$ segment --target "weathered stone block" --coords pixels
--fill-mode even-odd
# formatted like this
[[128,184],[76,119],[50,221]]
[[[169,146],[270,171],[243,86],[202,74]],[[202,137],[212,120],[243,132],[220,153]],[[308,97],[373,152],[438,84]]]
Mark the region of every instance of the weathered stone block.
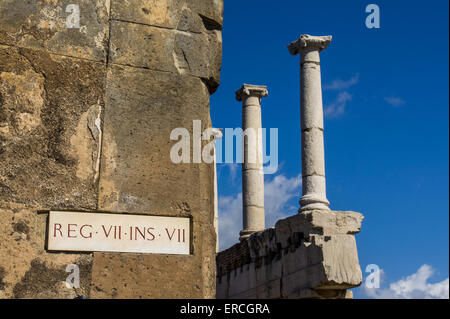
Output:
[[330,211],[315,210],[311,211],[306,211],[278,221],[275,226],[277,239],[278,242],[285,246],[288,244],[289,236],[294,230],[298,232],[303,232],[305,235],[311,233],[322,235],[341,234],[355,234],[360,232],[363,215],[359,213],[348,211],[339,212],[335,211]]
[[168,29],[175,29],[179,22],[180,16],[180,12],[182,8],[182,1],[176,0],[126,0],[124,1],[113,1],[111,5],[111,14],[113,19],[138,23],[167,28]]
[[[240,243],[218,254],[217,259],[218,274],[217,287],[217,298],[344,298],[348,296],[346,290],[360,285],[362,281],[362,275],[358,260],[355,238],[353,234],[359,232],[363,216],[359,213],[347,212],[309,211],[278,221],[274,229],[268,229],[254,234]],[[245,276],[254,278],[254,281],[242,280]],[[234,274],[240,270],[239,277]]]
[[[32,207],[28,205],[15,204],[0,202],[0,299],[5,298],[75,298],[79,296],[89,297],[92,261],[92,254],[75,254],[49,253],[44,250],[46,237],[46,214],[38,214],[39,207]],[[69,275],[65,268],[70,264],[76,264],[80,270],[80,289],[66,288],[66,279]]]
[[[200,79],[188,76],[181,76],[165,72],[114,66],[108,72],[108,87],[105,120],[100,186],[99,208],[103,210],[152,213],[173,216],[189,216],[193,214],[202,221],[213,220],[212,210],[207,212],[205,216],[200,217],[205,211],[202,201],[206,194],[201,192],[206,188],[209,195],[213,195],[213,164],[198,163],[180,164],[173,163],[170,157],[171,148],[177,142],[170,140],[171,131],[176,128],[187,128],[192,135],[192,120],[201,120],[203,129],[210,127],[209,106],[209,94],[206,87]],[[209,197],[211,204],[214,197]],[[190,150],[192,155],[192,140]]]
[[120,21],[113,21],[111,25],[110,63],[162,71],[166,71],[182,75],[192,75],[203,79],[211,92],[215,91],[220,80],[220,74],[222,51],[222,42],[221,33],[217,31],[210,31],[203,33],[191,33]]
[[173,255],[139,254],[94,253],[94,260],[92,272],[92,280],[93,284],[90,295],[92,298],[215,298],[215,271],[214,264],[215,246],[210,244],[215,242],[215,233],[210,224],[193,223],[193,253],[187,256]]
[[45,208],[61,208],[95,209],[97,201],[97,184],[100,141],[95,120],[100,118],[105,90],[104,86],[105,68],[102,64],[51,55],[39,51],[2,46],[0,52],[0,200],[19,203],[27,203]]
[[66,12],[66,7],[74,2],[70,0],[61,0],[57,1],[37,0],[20,1],[12,0],[2,0],[0,4],[0,44],[43,50],[56,54],[98,61],[105,61],[107,49],[107,40],[109,29],[109,0],[77,0],[80,11],[80,28],[67,28],[66,21],[71,12]]
[[180,280],[180,273],[189,273],[193,271],[201,273],[201,265],[191,256],[147,255],[129,254],[95,253],[94,258],[94,265],[92,275],[94,279],[91,294],[91,298],[169,298],[199,298],[203,297],[201,288],[202,284],[202,280],[201,276]]
[[223,22],[223,1],[199,0],[201,1],[181,0],[128,0],[124,1],[112,1],[112,18],[115,19],[161,27],[199,33],[204,31],[213,29],[220,30]]
[[[214,261],[216,236],[213,224],[214,215],[213,202],[213,165],[204,163],[174,164],[170,157],[170,151],[175,142],[170,140],[171,131],[176,128],[186,128],[192,134],[192,120],[202,120],[202,129],[211,126],[209,114],[209,93],[205,84],[199,78],[172,73],[112,65],[108,72],[103,146],[99,198],[99,210],[159,215],[193,217],[191,256],[145,255],[121,254],[115,255],[98,253],[94,253],[93,281],[96,287],[92,291],[92,296],[96,298],[113,297],[124,298],[128,297],[161,298],[213,297],[215,293],[215,266]],[[137,257],[142,265],[138,270],[123,267],[137,263]],[[180,270],[185,269],[185,273],[194,274],[187,277],[179,277]],[[160,289],[151,290],[148,286],[156,286]],[[126,282],[127,286],[117,286],[121,282]],[[112,278],[116,278],[118,282],[111,282]],[[189,147],[192,153],[192,140]]]
[[112,21],[111,27],[110,60],[111,63],[171,72],[177,72],[174,62],[173,51],[174,53],[174,39],[176,34],[169,30],[143,25],[119,21]]
[[185,0],[191,10],[201,15],[205,22],[208,26],[207,29],[217,29],[217,30],[221,29],[223,23],[223,19],[224,1],[222,0],[201,0],[193,1]]

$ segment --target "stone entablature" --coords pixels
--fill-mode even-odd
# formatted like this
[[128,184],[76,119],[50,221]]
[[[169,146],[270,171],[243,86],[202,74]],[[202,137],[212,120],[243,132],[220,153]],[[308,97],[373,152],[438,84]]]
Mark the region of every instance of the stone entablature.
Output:
[[340,212],[315,210],[301,213],[278,221],[274,228],[255,233],[245,240],[218,254],[217,259],[217,298],[345,298],[349,296],[346,290],[360,285],[362,281],[362,273],[359,265],[355,239],[354,235],[360,231],[363,218],[361,214],[354,212]]

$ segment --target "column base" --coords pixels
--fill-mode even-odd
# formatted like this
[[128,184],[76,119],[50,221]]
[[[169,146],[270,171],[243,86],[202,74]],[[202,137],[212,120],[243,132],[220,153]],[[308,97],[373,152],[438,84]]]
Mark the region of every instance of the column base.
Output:
[[239,233],[240,235],[239,240],[242,241],[246,239],[252,235],[252,234],[256,232],[260,231],[262,230],[243,230]]
[[298,211],[299,213],[302,212],[312,210],[325,210],[330,211],[329,205],[330,205],[329,201],[325,198],[319,197],[318,195],[314,194],[308,194],[303,196],[302,196],[299,202],[301,207]]

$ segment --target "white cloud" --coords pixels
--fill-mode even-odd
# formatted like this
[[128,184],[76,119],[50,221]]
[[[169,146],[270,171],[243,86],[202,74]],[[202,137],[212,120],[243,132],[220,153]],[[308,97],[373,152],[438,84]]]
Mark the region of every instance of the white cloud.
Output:
[[343,114],[344,114],[347,103],[352,100],[352,96],[347,90],[359,82],[359,74],[354,74],[351,78],[347,80],[337,79],[329,84],[324,85],[324,90],[340,91],[339,93],[334,101],[326,106],[324,109],[324,116],[330,118],[334,118],[338,117]]
[[424,264],[413,274],[390,284],[388,288],[371,289],[364,287],[364,291],[367,296],[378,299],[449,299],[449,278],[437,283],[429,283],[428,281],[436,271],[431,266]]
[[242,229],[242,194],[240,193],[235,196],[219,196],[219,244],[220,250],[222,250],[230,247],[234,244],[238,242],[239,237],[239,233]]
[[337,79],[330,83],[331,84],[324,85],[324,90],[344,90],[349,88],[355,85],[359,82],[359,74],[355,74],[348,80]]
[[265,205],[266,223],[266,227],[273,227],[276,221],[287,216],[293,215],[297,213],[298,207],[296,206],[289,206],[287,205],[290,200],[295,197],[300,198],[300,191],[302,179],[300,175],[290,178],[288,178],[283,175],[278,175],[271,180],[265,182]]
[[[283,175],[276,175],[273,179],[265,181],[265,203],[266,227],[272,227],[277,220],[297,213],[298,208],[287,204],[292,198],[299,197],[301,181],[301,175],[292,178],[288,178]],[[219,240],[220,250],[226,249],[238,242],[239,234],[242,229],[242,194],[240,193],[233,196],[219,196]]]
[[398,97],[385,97],[385,101],[391,105],[395,107],[398,107],[404,105],[406,102],[402,99]]
[[337,117],[341,115],[345,112],[345,110],[347,103],[348,102],[352,100],[352,95],[345,91],[344,92],[340,92],[336,99],[324,109],[324,116],[327,117]]

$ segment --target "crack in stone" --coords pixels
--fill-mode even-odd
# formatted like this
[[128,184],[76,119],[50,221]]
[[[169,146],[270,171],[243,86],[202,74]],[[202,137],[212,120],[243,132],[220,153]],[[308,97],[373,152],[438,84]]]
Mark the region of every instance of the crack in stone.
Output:
[[120,22],[133,24],[140,25],[157,28],[177,32],[191,34],[191,33],[196,34],[202,34],[203,32],[186,31],[180,30],[175,29],[177,28],[172,28],[161,26],[149,24],[141,22],[128,21],[128,20],[121,19],[115,18],[111,18],[111,21],[115,21]]
[[184,59],[185,60],[188,67],[189,72],[191,69],[189,62],[186,55],[185,51],[181,48],[181,49]]
[[[27,50],[40,52],[44,52],[50,55],[54,55],[56,56],[74,59],[78,60],[91,62],[94,63],[103,64],[106,62],[104,61],[93,60],[91,59],[85,58],[72,56],[63,54],[57,53],[50,51],[43,50],[34,48],[28,48],[15,45],[6,44],[2,44],[1,46],[6,47],[15,48],[19,50]],[[23,54],[21,53],[20,53],[21,55]]]

